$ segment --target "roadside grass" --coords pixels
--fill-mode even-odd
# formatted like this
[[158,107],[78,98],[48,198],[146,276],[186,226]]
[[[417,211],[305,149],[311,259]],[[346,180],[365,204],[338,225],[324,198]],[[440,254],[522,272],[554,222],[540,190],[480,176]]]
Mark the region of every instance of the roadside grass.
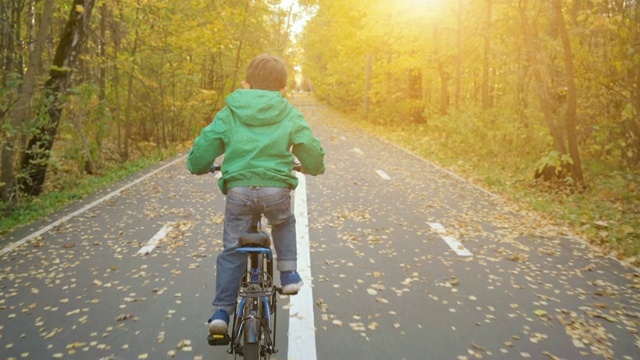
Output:
[[[486,122],[461,118],[457,116],[431,120],[428,125],[406,124],[402,125],[376,124],[355,119],[355,114],[352,119],[360,127],[438,164],[493,192],[498,193],[568,227],[572,233],[594,244],[605,252],[634,266],[640,266],[640,171],[633,172],[610,168],[606,161],[582,160],[587,188],[582,192],[572,192],[563,187],[553,186],[535,180],[534,175],[538,159],[545,149],[536,145],[535,134],[536,129],[497,129],[495,123],[486,127]],[[507,138],[504,133],[513,135]]]
[[[174,153],[172,151],[165,153],[154,153],[153,156],[140,157],[118,165],[113,164],[101,169],[100,175],[94,175],[80,174],[76,176],[67,176],[60,178],[53,176],[53,180],[48,180],[47,188],[52,189],[37,197],[30,197],[22,198],[20,202],[10,210],[3,213],[0,219],[0,236],[29,223],[45,217],[71,203],[101,189],[145,168],[154,164]],[[4,204],[0,201],[0,209],[4,208]]]

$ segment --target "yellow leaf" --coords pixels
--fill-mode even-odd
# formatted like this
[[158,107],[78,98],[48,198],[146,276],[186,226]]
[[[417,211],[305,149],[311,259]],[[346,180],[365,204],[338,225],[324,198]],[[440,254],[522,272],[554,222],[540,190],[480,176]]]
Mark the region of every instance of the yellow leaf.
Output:
[[536,310],[534,312],[537,316],[542,317],[547,316],[547,311],[540,309]]
[[81,5],[76,5],[75,9],[76,11],[76,12],[80,13],[84,13],[84,7]]

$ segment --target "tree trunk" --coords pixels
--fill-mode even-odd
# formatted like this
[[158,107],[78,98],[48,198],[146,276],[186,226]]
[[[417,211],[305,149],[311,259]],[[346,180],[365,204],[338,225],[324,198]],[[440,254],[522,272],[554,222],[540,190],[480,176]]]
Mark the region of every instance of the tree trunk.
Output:
[[[131,115],[133,96],[133,82],[135,74],[136,62],[135,58],[138,50],[139,34],[137,26],[134,32],[133,46],[129,55],[133,59],[127,85],[127,95],[124,119],[124,132],[122,140],[123,144],[123,148],[121,149],[120,160],[125,163],[129,158],[130,148],[131,122]],[[139,7],[137,7],[135,16],[138,21],[139,19]]]
[[490,63],[491,41],[491,27],[492,5],[492,0],[486,0],[485,26],[484,49],[483,69],[482,92],[482,106],[485,111],[491,107],[490,88]]
[[564,135],[561,128],[556,123],[553,113],[554,109],[544,76],[540,68],[543,61],[541,61],[541,50],[538,44],[539,40],[534,32],[527,15],[527,2],[523,0],[520,9],[520,16],[522,24],[525,46],[534,81],[534,86],[537,90],[542,113],[553,139],[555,150],[562,154],[567,154],[564,139]]
[[408,84],[409,87],[408,92],[408,96],[411,102],[410,105],[410,115],[412,122],[419,124],[425,123],[425,119],[423,114],[422,97],[423,92],[422,87],[422,70],[419,68],[410,68],[408,76],[409,79]]
[[456,46],[457,52],[456,56],[455,73],[456,76],[455,81],[455,97],[454,102],[456,110],[460,108],[462,93],[462,61],[463,47],[462,43],[463,33],[463,22],[462,15],[463,7],[462,0],[458,0],[458,8],[456,16],[457,21],[456,42]]
[[50,73],[50,78],[46,81],[43,91],[43,105],[45,106],[47,118],[42,120],[42,124],[38,126],[34,136],[29,140],[26,151],[22,159],[21,168],[27,176],[21,181],[22,188],[26,193],[38,196],[42,191],[47,169],[47,164],[56,134],[64,106],[66,93],[70,86],[71,82],[72,69],[76,66],[79,55],[85,40],[85,34],[89,24],[92,10],[95,0],[74,0],[69,17],[61,36],[56,51]]
[[[121,114],[120,85],[120,75],[118,59],[121,39],[121,35],[119,26],[120,18],[116,19],[113,12],[110,13],[112,20],[110,30],[112,41],[113,39],[113,79],[114,103],[111,109],[116,128],[116,147],[118,156],[120,156],[122,147],[122,137]],[[120,13],[119,8],[119,2],[116,2],[115,7],[118,13]]]
[[[450,102],[449,85],[450,75],[445,66],[445,60],[441,59],[437,61],[437,69],[440,79],[440,96],[439,113],[442,115],[447,115]],[[438,27],[434,26],[433,30],[434,34],[434,58],[438,59],[441,55],[439,51],[439,38],[440,33]]]
[[370,93],[372,73],[372,55],[367,53],[366,57],[365,78],[364,90],[363,103],[363,115],[364,119],[368,119],[370,108]]
[[[635,84],[632,86],[633,92],[631,101],[633,106],[633,116],[630,120],[631,124],[631,130],[633,137],[633,142],[632,144],[633,148],[631,161],[633,165],[638,165],[640,162],[640,61],[636,60],[631,72],[631,74],[635,74]],[[637,57],[640,52],[640,1],[636,1],[635,12],[635,22],[633,30],[633,36],[635,47],[635,53]]]
[[448,114],[448,110],[450,102],[449,88],[449,82],[450,76],[443,63],[442,62],[438,64],[438,69],[440,76],[441,87],[440,90],[440,114],[444,116]]
[[553,0],[553,4],[557,25],[556,27],[562,43],[564,55],[565,74],[565,78],[567,89],[567,103],[565,125],[569,154],[573,162],[570,167],[573,179],[578,187],[584,187],[584,181],[580,156],[577,141],[576,117],[577,99],[577,92],[574,73],[573,57],[570,40],[567,31],[563,13],[561,7],[561,0]]
[[236,53],[234,69],[230,92],[239,86],[236,83],[238,75],[240,69],[241,53],[245,36],[244,35],[246,32],[246,23],[248,19],[251,2],[250,0],[246,0],[246,4],[245,8],[243,21],[242,23],[241,30],[238,42],[238,47]]
[[106,54],[106,19],[107,15],[106,4],[100,4],[100,36],[98,40],[99,52],[99,56],[101,60],[99,71],[99,96],[100,102],[104,104],[106,100],[106,65],[108,61]]
[[16,152],[19,146],[18,144],[22,134],[23,124],[27,122],[30,112],[30,105],[32,101],[36,86],[36,77],[41,67],[41,58],[50,28],[54,5],[54,0],[47,0],[44,4],[43,12],[38,33],[36,37],[33,49],[29,56],[28,67],[24,77],[22,87],[16,103],[8,112],[12,130],[6,141],[5,145],[1,150],[1,166],[2,172],[0,182],[4,184],[1,187],[1,199],[6,203],[18,201],[17,196],[20,192],[15,187],[14,178],[15,180]]

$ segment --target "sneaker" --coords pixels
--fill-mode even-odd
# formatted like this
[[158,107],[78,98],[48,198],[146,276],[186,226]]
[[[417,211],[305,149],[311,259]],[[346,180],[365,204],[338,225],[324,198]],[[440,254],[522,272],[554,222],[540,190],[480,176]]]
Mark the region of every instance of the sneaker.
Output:
[[303,284],[303,282],[300,276],[297,271],[288,271],[280,273],[280,277],[282,288],[282,295],[290,295],[297,294]]
[[212,316],[208,321],[209,325],[209,332],[211,335],[222,334],[228,334],[228,325],[230,318],[228,313],[222,309],[218,309]]

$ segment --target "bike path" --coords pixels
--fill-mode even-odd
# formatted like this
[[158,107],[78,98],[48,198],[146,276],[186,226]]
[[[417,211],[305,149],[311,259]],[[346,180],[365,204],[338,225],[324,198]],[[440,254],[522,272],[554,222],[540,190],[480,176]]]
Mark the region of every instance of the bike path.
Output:
[[[224,199],[217,188],[214,176],[191,176],[186,169],[185,158],[181,156],[156,168],[156,172],[140,181],[141,174],[51,216],[50,220],[16,231],[0,240],[3,250],[10,243],[29,238],[26,244],[0,255],[0,359],[49,359],[53,358],[86,359],[227,359],[226,347],[210,347],[206,341],[206,319],[211,315],[210,306],[215,284],[215,257],[222,245]],[[287,310],[288,298],[279,299],[278,344],[286,349]],[[139,253],[155,238],[159,239],[158,245],[145,255]],[[47,230],[36,236],[30,236],[40,228]]]
[[[300,105],[327,149],[327,172],[320,181],[310,181],[308,186],[312,268],[314,272],[317,359],[465,359],[488,358],[519,359],[639,358],[638,339],[640,304],[638,273],[609,258],[598,256],[596,251],[558,228],[426,161],[349,125],[349,118],[315,102]],[[452,248],[446,240],[458,241],[459,246]]]
[[[407,152],[349,125],[349,119],[308,97],[296,96],[292,101],[302,109],[327,151],[327,172],[324,176],[306,178],[312,285],[316,352],[297,359],[421,359],[530,358],[535,359],[638,358],[637,336],[639,315],[638,273],[596,253],[591,248],[564,235],[562,229],[550,227],[515,206]],[[0,239],[1,248],[45,226],[46,231],[0,257],[0,359],[20,358],[119,359],[226,359],[225,348],[211,348],[205,343],[206,321],[215,279],[215,256],[221,247],[223,200],[212,176],[192,176],[186,171],[183,159],[179,158],[140,174],[33,225]],[[287,298],[280,301],[277,359],[291,359],[287,335],[289,321],[297,321],[297,314],[289,315]],[[137,253],[157,236],[159,243],[147,256]]]

